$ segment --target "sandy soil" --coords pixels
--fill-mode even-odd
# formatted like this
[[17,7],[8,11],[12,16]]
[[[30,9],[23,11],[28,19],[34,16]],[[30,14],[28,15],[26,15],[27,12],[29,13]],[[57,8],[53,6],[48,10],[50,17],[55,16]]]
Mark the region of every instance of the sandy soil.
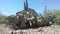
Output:
[[52,26],[40,27],[36,29],[31,29],[33,28],[30,29],[20,30],[16,30],[8,29],[10,28],[0,26],[0,34],[9,34],[13,31],[13,33],[20,34],[60,34],[60,25],[50,25]]

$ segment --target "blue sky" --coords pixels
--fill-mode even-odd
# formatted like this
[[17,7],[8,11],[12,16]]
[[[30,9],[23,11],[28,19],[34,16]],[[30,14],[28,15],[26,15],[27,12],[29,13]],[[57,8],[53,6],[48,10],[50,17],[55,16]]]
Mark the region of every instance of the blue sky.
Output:
[[[23,4],[25,0],[0,0],[0,12],[5,15],[9,16],[10,15],[15,15],[16,13],[17,12],[18,12],[24,9],[24,8]],[[47,9],[51,9],[49,10],[54,9],[60,9],[60,3],[59,5],[60,1],[60,0],[28,0],[29,7],[34,9],[37,13],[42,13],[44,9],[46,3]]]

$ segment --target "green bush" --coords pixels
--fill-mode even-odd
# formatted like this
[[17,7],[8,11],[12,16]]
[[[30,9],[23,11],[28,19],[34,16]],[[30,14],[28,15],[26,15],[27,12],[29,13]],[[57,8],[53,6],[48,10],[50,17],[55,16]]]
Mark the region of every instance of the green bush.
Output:
[[56,19],[55,24],[60,25],[60,19]]

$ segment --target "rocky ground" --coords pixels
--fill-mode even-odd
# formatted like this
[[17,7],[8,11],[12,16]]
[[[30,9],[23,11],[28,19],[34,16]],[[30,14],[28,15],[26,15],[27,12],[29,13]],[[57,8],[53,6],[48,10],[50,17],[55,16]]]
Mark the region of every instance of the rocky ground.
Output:
[[60,25],[50,25],[52,26],[40,27],[36,29],[31,29],[33,28],[29,29],[19,30],[13,30],[3,26],[0,26],[0,34],[11,34],[12,30],[14,32],[12,33],[19,34],[60,34]]

